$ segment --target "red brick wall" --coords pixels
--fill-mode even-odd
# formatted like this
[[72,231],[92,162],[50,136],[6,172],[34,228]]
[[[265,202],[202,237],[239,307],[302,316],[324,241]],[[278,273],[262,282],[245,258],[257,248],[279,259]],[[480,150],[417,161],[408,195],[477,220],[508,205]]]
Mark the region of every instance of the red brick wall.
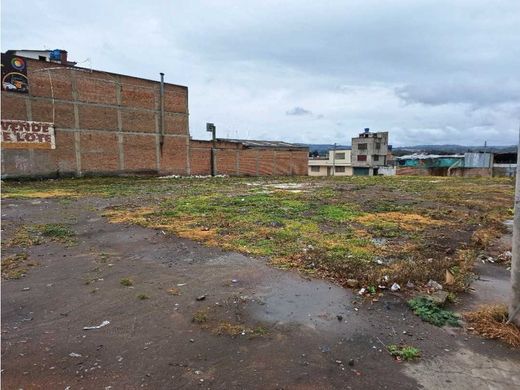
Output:
[[[308,155],[308,151],[296,149],[292,150],[268,148],[247,148],[240,144],[222,141],[218,141],[216,147],[215,155],[216,165],[216,173],[220,175],[240,176],[291,175],[307,175]],[[212,143],[209,141],[190,141],[190,158],[191,174],[206,175],[211,174],[211,151]]]
[[2,92],[2,119],[30,120],[55,123],[56,149],[52,150],[2,149],[2,177],[11,177],[70,174],[78,175],[94,173],[110,174],[129,172],[146,172],[188,174],[188,91],[186,87],[165,83],[165,130],[161,149],[159,132],[160,104],[160,82],[78,68],[70,68],[59,64],[26,59],[30,94],[20,94],[9,92]]
[[[28,120],[55,123],[56,149],[50,150],[2,149],[2,176],[7,177],[100,174],[110,174],[148,172],[161,174],[196,175],[209,175],[211,171],[211,142],[190,140],[188,126],[188,91],[186,87],[165,83],[165,101],[164,136],[160,137],[160,82],[80,68],[71,68],[58,64],[27,59],[29,94],[2,92],[2,119]],[[252,148],[248,149],[241,144],[219,141],[215,156],[217,173],[231,175],[307,175],[307,151]]]

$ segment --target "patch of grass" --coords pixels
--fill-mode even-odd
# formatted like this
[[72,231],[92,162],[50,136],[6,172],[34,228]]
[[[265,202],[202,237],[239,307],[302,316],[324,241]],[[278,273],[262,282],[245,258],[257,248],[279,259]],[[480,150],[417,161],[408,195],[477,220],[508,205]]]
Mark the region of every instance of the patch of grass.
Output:
[[412,346],[404,345],[388,345],[387,348],[388,352],[397,359],[400,360],[408,361],[416,359],[420,357],[420,350]]
[[133,280],[130,278],[122,278],[120,281],[120,283],[121,285],[126,287],[133,286]]
[[436,326],[443,326],[446,324],[453,326],[460,326],[458,317],[451,311],[441,308],[429,299],[425,297],[419,296],[408,301],[408,304],[415,314],[419,316],[422,320],[430,323]]
[[147,295],[143,293],[137,295],[137,299],[142,300],[146,300],[151,298]]
[[514,347],[520,347],[520,328],[512,323],[506,324],[508,317],[508,308],[504,305],[489,305],[479,307],[476,311],[463,313],[463,317],[467,322],[469,326],[467,329],[488,339],[498,339]]
[[5,257],[2,257],[1,264],[1,270],[2,278],[7,279],[19,279],[25,275],[29,271],[24,265],[30,265],[25,263],[28,258],[28,254],[24,252]]
[[[107,210],[104,215],[113,223],[130,223],[152,228],[226,249],[267,257],[280,268],[293,268],[343,284],[349,278],[357,279],[362,285],[377,285],[385,274],[402,285],[409,280],[418,285],[432,279],[442,281],[446,270],[454,270],[455,283],[448,287],[452,292],[467,289],[473,264],[471,252],[486,246],[502,232],[502,221],[511,217],[513,202],[513,180],[506,178],[397,177],[341,177],[319,178],[306,177],[272,178],[159,179],[155,178],[92,178],[18,183],[6,181],[2,193],[11,197],[40,197],[55,196],[64,198],[93,197],[117,198],[118,205]],[[31,226],[31,231],[19,240],[27,245],[58,239],[54,233],[48,236]],[[388,238],[383,245],[375,245],[371,238]],[[385,259],[384,265],[374,262],[375,257]],[[466,257],[458,254],[461,250],[468,251]]]
[[29,225],[18,228],[11,240],[7,242],[6,247],[16,246],[27,247],[41,244],[47,240],[54,241],[58,241],[66,243],[72,243],[75,235],[74,231],[67,226],[62,224],[37,224],[33,225]]
[[40,230],[43,236],[49,237],[60,240],[65,240],[75,236],[75,232],[67,226],[62,224],[44,224],[46,225],[41,225]]
[[201,309],[195,312],[192,318],[192,322],[199,324],[207,323],[209,315],[207,307],[206,309]]
[[356,206],[352,205],[351,206],[345,205],[329,205],[325,205],[319,206],[317,210],[315,210],[316,216],[319,220],[333,221],[341,223],[353,220],[356,217],[363,214],[358,210]]
[[38,231],[32,226],[23,226],[18,228],[14,234],[11,240],[6,243],[6,247],[18,246],[19,247],[29,247],[34,245],[38,245],[42,243],[42,238]]
[[270,331],[268,329],[262,326],[257,326],[253,328],[248,327],[243,324],[235,324],[230,322],[224,321],[220,321],[217,325],[212,328],[213,333],[220,335],[225,335],[233,337],[241,336],[249,336],[249,338],[260,337],[267,335]]

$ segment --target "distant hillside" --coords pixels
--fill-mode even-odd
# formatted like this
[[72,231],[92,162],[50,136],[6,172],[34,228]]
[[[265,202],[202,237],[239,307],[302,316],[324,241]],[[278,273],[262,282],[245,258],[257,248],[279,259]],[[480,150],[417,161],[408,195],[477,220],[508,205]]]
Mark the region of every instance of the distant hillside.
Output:
[[[309,153],[317,152],[320,156],[325,156],[328,152],[329,150],[333,150],[334,148],[334,144],[299,144],[299,145],[310,148],[309,149]],[[336,149],[350,150],[352,146],[340,145],[336,145]]]
[[481,152],[485,151],[495,153],[516,153],[517,147],[513,145],[509,146],[470,146],[447,144],[442,145],[420,145],[401,147],[393,147],[393,155],[403,155],[415,153],[444,154],[461,154],[467,152]]
[[[487,146],[485,149],[484,146],[469,146],[450,144],[446,144],[442,145],[419,145],[400,147],[390,147],[394,155],[399,156],[416,153],[443,154],[462,154],[466,152],[474,152],[485,151],[495,153],[516,153],[517,149],[516,145],[506,146]],[[334,144],[297,144],[309,148],[310,153],[316,152],[321,156],[325,156],[328,152],[334,148]],[[336,149],[345,149],[350,150],[352,146],[344,145],[336,145]]]

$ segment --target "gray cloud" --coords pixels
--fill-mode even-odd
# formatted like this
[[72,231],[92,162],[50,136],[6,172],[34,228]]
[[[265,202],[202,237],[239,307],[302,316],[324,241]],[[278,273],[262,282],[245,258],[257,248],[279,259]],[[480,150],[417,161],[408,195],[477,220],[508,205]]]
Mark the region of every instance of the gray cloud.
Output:
[[[92,66],[97,69],[156,79],[159,72],[166,72],[166,81],[189,86],[190,130],[194,137],[208,137],[203,127],[207,121],[215,122],[220,132],[235,132],[253,138],[274,138],[298,142],[344,142],[364,128],[390,130],[391,144],[438,143],[480,144],[485,140],[492,144],[511,144],[517,141],[520,110],[520,0],[503,0],[492,4],[487,0],[398,0],[382,2],[378,0],[330,0],[326,5],[304,0],[255,0],[239,6],[234,0],[174,2],[160,0],[143,4],[136,1],[125,7],[100,0],[77,4],[62,0],[4,1],[2,12],[2,49],[51,47],[67,49],[72,60],[92,59]],[[297,108],[303,110],[300,115],[318,120],[298,120]],[[279,107],[293,107],[287,113]],[[303,107],[312,107],[313,114]]]
[[286,110],[286,115],[295,116],[299,116],[312,115],[312,112],[301,107],[297,106],[293,108],[287,111]]
[[467,81],[455,81],[433,84],[429,83],[409,85],[396,88],[396,95],[408,104],[419,103],[430,105],[455,104],[468,104],[480,107],[485,106],[506,103],[510,103],[520,102],[520,83],[516,80],[502,80],[498,79],[491,82],[479,80]]

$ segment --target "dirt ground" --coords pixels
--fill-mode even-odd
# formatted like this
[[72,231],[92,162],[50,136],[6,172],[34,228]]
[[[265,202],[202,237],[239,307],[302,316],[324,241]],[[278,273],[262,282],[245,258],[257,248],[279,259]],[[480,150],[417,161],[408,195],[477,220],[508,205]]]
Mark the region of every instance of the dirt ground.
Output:
[[[411,312],[402,294],[386,293],[376,302],[364,300],[354,292],[325,281],[303,277],[301,273],[273,268],[260,258],[208,247],[163,231],[124,223],[113,224],[101,215],[115,203],[114,199],[91,196],[65,200],[58,198],[8,199],[2,201],[3,243],[9,242],[24,225],[67,224],[74,234],[71,240],[44,239],[37,245],[22,244],[4,247],[3,257],[23,252],[27,254],[27,271],[25,277],[2,281],[2,384],[5,389],[125,389],[142,388],[165,389],[203,388],[214,389],[414,389],[418,388],[491,389],[511,389],[520,387],[520,352],[500,343],[469,335],[461,328],[439,328],[423,322]],[[385,344],[411,344],[421,350],[421,358],[414,362],[398,362],[386,352]],[[504,286],[509,274],[503,267],[494,272],[494,264],[481,264]],[[455,309],[460,312],[479,296],[477,288],[473,297],[467,295]],[[111,323],[99,329],[83,330],[88,326],[100,325],[104,320]],[[131,285],[122,285],[122,279],[129,279]]]

